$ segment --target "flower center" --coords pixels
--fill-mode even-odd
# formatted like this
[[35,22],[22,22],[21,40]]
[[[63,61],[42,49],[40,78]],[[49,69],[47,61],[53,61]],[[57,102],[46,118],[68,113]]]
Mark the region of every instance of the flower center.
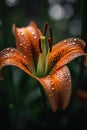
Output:
[[39,42],[39,46],[40,52],[37,65],[37,75],[38,77],[42,77],[46,75],[47,75],[48,61],[48,56],[49,54],[52,50],[53,37],[52,36],[52,27],[49,27],[50,33],[50,37],[48,39],[48,44],[46,44],[46,35],[48,23],[45,23],[43,33],[44,34],[40,36]]

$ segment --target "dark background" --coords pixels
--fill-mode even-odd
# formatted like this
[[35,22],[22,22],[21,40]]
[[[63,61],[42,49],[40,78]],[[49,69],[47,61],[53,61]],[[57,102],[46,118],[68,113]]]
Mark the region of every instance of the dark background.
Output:
[[[47,129],[51,130],[71,130],[82,129],[86,130],[87,128],[87,109],[82,106],[77,99],[76,94],[76,90],[78,89],[82,89],[87,90],[87,69],[83,67],[82,60],[81,58],[77,58],[77,59],[73,61],[68,65],[70,69],[72,78],[72,92],[70,101],[67,108],[65,110],[61,110],[59,109],[54,113],[50,107],[48,100],[46,96],[44,98],[46,101],[48,105],[46,107],[42,96],[42,95],[39,89],[40,85],[38,82],[30,77],[22,71],[16,67],[11,67],[11,66],[3,68],[3,73],[5,77],[5,81],[0,81],[0,130],[6,129],[9,128],[9,130],[43,130]],[[7,47],[15,47],[15,41],[14,37],[12,33],[12,26],[14,22],[18,27],[28,26],[26,25],[28,25],[30,21],[35,21],[38,27],[43,31],[43,28],[44,22],[48,21],[49,24],[52,25],[53,30],[54,44],[63,39],[71,37],[79,37],[85,40],[86,42],[87,38],[86,31],[87,26],[86,13],[87,15],[86,6],[86,0],[84,0],[84,2],[80,0],[0,0],[0,50]]]

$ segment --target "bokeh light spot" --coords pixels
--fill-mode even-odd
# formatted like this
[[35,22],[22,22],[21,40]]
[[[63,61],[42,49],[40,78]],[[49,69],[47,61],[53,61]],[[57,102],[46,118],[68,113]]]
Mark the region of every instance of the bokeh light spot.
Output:
[[48,11],[50,18],[54,19],[55,20],[61,20],[64,16],[64,10],[60,4],[55,4],[51,6],[50,7]]
[[79,19],[75,19],[71,21],[70,26],[70,30],[71,34],[76,35],[78,35],[78,37],[81,33],[81,21]]
[[5,4],[10,7],[16,6],[19,2],[19,0],[5,0]]

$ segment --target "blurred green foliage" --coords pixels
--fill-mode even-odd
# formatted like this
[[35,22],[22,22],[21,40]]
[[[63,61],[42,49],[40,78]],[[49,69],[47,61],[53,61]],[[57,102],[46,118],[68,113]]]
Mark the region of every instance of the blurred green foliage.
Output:
[[[80,128],[84,129],[86,127],[87,130],[87,124],[86,126],[87,120],[87,110],[84,109],[79,103],[76,98],[75,91],[79,88],[84,88],[86,91],[87,82],[86,84],[86,79],[87,75],[86,71],[81,64],[81,59],[76,59],[68,65],[70,69],[72,78],[72,93],[71,97],[70,102],[66,110],[58,110],[58,111],[54,113],[51,109],[47,98],[42,87],[37,81],[31,78],[26,74],[16,67],[6,67],[2,70],[4,75],[5,79],[4,81],[0,81],[0,130],[2,130],[5,128],[9,127],[9,130],[29,130],[27,129],[34,130],[34,129],[41,130],[49,129],[56,130],[54,129],[63,130],[80,129]],[[26,26],[28,25],[30,21],[35,21],[39,28],[43,31],[43,28],[44,22],[48,21],[49,24],[52,25],[53,29],[54,44],[59,41],[65,38],[77,36],[75,37],[81,37],[81,1],[77,0],[22,0],[0,0],[0,50],[7,47],[16,47],[14,37],[12,33],[12,26],[14,22],[18,27]],[[83,34],[81,38],[85,39]],[[67,12],[63,15],[64,11],[66,11]],[[43,95],[42,96],[41,91],[43,91]],[[57,13],[55,15],[55,9]],[[71,8],[72,6],[72,10],[70,10]],[[86,23],[87,25],[87,21],[86,19]],[[54,15],[51,14],[54,13]]]

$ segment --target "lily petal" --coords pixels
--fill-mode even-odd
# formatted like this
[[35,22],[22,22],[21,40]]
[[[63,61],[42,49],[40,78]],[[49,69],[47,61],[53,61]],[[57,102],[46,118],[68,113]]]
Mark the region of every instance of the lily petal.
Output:
[[50,75],[43,78],[39,78],[36,80],[40,80],[39,81],[42,85],[48,97],[50,103],[53,110],[54,111],[58,110],[56,109],[60,107],[64,109],[66,108],[70,99],[71,91],[71,76],[69,70],[67,66],[63,66],[62,68],[58,70],[54,73]]
[[13,30],[16,39],[16,43],[17,49],[25,55],[26,55],[29,60],[31,63],[33,71],[35,71],[35,68],[39,54],[40,50],[39,49],[39,44],[38,42],[41,34],[40,30],[39,30],[34,22],[31,22],[29,26],[28,27],[24,27],[20,28],[15,27],[14,32]]
[[[53,72],[60,68],[64,65],[68,63],[79,56],[85,55],[84,49],[85,45],[85,42],[83,40],[76,38],[71,38],[67,39],[58,43],[59,44],[54,45],[52,52],[49,54],[48,61],[48,72],[51,68],[52,70]],[[52,67],[53,67],[55,68],[52,69]]]
[[[35,78],[31,72],[30,70],[31,66],[31,62],[30,64],[29,60],[27,60],[27,58],[21,53],[16,49],[14,48],[7,48],[3,50],[0,52],[0,71],[2,67],[9,65],[13,65],[18,67],[34,78]],[[3,77],[1,76],[0,76],[1,78]]]
[[40,28],[39,30],[34,22],[31,22],[29,26],[27,27],[27,31],[28,30],[31,41],[31,44],[33,48],[34,52],[35,55],[33,56],[36,56],[38,58],[40,52],[39,43],[39,39],[42,34],[40,30]]

